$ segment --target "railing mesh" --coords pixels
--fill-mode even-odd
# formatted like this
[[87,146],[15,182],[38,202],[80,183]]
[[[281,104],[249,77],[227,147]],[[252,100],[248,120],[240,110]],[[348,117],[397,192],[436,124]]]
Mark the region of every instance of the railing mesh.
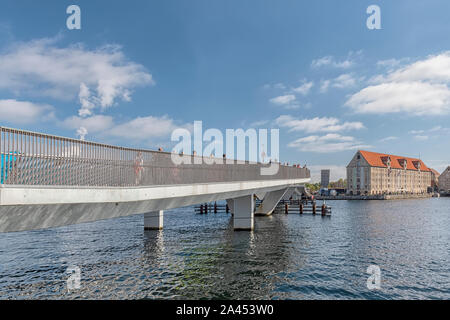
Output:
[[[173,163],[170,153],[120,147],[15,129],[0,127],[0,152],[1,158],[0,183],[12,185],[74,186],[108,186],[112,187],[145,186],[175,184],[187,184],[220,182],[287,179],[310,178],[310,171],[306,168],[280,166],[277,174],[269,176],[261,174],[260,168],[268,164],[250,163],[240,163],[206,164],[185,164],[177,165]],[[194,156],[190,156],[193,163]]]

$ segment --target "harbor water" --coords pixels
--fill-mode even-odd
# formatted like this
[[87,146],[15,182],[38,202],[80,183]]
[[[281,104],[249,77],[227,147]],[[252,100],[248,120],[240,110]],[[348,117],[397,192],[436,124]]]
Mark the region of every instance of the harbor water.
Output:
[[[0,299],[328,299],[450,299],[450,198],[381,201],[328,201],[333,213],[331,217],[314,216],[310,214],[279,214],[269,217],[255,217],[255,232],[233,232],[231,215],[224,213],[195,214],[193,207],[165,211],[163,231],[144,231],[142,215],[37,231],[0,234]],[[367,268],[371,265],[379,266],[381,273],[380,289],[369,290],[367,286]],[[79,287],[68,287],[69,269],[74,267],[80,270]]]

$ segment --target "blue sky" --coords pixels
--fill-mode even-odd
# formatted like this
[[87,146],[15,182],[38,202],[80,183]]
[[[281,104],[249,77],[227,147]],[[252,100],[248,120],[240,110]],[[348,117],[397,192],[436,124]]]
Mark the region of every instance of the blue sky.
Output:
[[[346,164],[358,148],[422,158],[428,165],[442,171],[450,162],[450,83],[449,22],[450,2],[444,0],[418,1],[405,0],[389,1],[370,0],[326,1],[205,0],[177,1],[45,1],[3,0],[0,6],[0,125],[74,137],[81,126],[88,132],[85,139],[155,149],[160,145],[168,147],[172,130],[179,126],[189,126],[195,120],[202,120],[204,128],[280,128],[280,159],[294,163],[307,163],[315,175],[321,167],[332,168],[332,178],[343,177]],[[82,30],[66,29],[66,7],[75,3],[81,7]],[[368,30],[366,8],[373,4],[380,5],[382,30]]]

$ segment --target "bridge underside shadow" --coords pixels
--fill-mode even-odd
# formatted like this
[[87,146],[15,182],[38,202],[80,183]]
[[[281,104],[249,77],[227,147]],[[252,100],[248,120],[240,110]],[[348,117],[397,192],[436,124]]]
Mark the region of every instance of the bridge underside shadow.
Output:
[[294,186],[305,183],[308,179],[293,179],[289,180],[259,181],[231,183],[204,184],[185,186],[165,186],[142,188],[69,188],[6,186],[0,187],[0,232],[11,232],[49,228],[120,217],[138,214],[145,214],[145,229],[161,229],[163,225],[163,210],[222,200],[232,202],[231,206],[236,230],[253,230],[254,204],[254,194],[259,193],[265,193],[267,198],[267,207],[274,207],[271,194],[286,194]]

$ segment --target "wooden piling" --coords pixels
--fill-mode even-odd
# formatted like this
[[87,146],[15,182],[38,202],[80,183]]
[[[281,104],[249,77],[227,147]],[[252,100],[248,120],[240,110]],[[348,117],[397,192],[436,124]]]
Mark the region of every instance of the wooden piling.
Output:
[[313,202],[313,207],[312,205],[313,211],[313,215],[316,215],[316,204],[317,203]]
[[288,214],[289,206],[286,202],[285,207],[285,214]]
[[300,213],[302,216],[303,212],[303,206],[302,202],[299,206]]
[[321,207],[322,211],[322,216],[326,216],[326,213],[327,209],[325,204],[322,204],[322,209]]
[[217,204],[215,201],[214,206],[214,213],[217,213]]

